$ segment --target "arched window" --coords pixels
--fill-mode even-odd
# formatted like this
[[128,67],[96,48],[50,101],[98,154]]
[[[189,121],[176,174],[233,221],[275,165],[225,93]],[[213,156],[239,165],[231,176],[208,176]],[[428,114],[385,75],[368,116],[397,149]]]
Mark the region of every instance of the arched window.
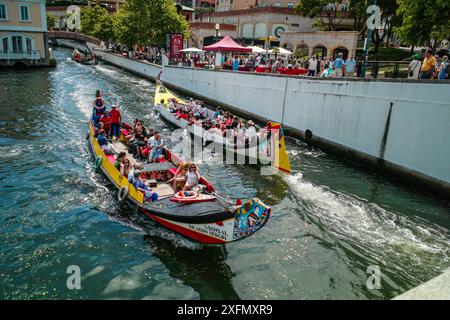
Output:
[[35,42],[34,38],[28,36],[23,34],[18,34],[10,34],[4,35],[0,37],[0,51],[4,54],[11,54],[22,55],[25,59],[29,54],[31,59],[31,55],[36,55],[35,48]]

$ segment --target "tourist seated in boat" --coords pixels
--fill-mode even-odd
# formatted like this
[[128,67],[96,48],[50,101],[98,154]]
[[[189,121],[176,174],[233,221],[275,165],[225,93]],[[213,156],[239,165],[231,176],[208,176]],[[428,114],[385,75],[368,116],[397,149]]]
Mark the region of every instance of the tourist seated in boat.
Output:
[[180,108],[175,114],[177,120],[181,119],[179,118],[187,120],[188,118],[188,114],[184,108]]
[[168,101],[169,101],[168,106],[169,112],[173,113],[177,112],[175,110],[175,103],[173,98],[169,98]]
[[188,105],[189,111],[191,113],[194,115],[197,111],[198,106],[196,101],[195,101],[191,98],[190,97],[190,101]]
[[219,115],[220,117],[223,113],[221,109],[219,107],[214,113],[212,117],[212,119],[219,119]]
[[126,152],[123,151],[119,153],[115,161],[114,166],[116,169],[120,171],[121,167],[122,164],[123,166],[123,162],[126,158]]
[[[135,163],[136,164],[130,165],[128,167],[128,174],[123,176],[126,176],[128,180],[131,184],[134,184],[135,180],[135,176],[139,169],[141,169],[141,167],[139,164]],[[126,173],[126,171],[123,172]]]
[[186,174],[186,182],[182,191],[189,191],[191,190],[198,185],[201,177],[197,167],[193,162],[189,167],[188,171]]
[[105,132],[102,128],[101,130],[99,130],[97,138],[98,142],[102,149],[105,154],[114,154],[114,152],[112,149],[110,144],[108,143]]
[[101,117],[106,110],[106,103],[104,99],[102,98],[100,90],[97,90],[95,94],[95,98],[93,102],[94,112],[96,115]]
[[221,136],[222,136],[222,130],[220,128],[220,124],[218,123],[216,123],[213,127],[208,130],[210,133],[214,135],[215,134]]
[[125,156],[119,164],[119,171],[120,175],[128,178],[129,173],[132,171],[132,168],[130,160]]
[[102,123],[103,123],[103,128],[105,132],[107,138],[111,138],[111,119],[107,111],[105,109],[105,111],[99,120],[99,124]]
[[151,149],[150,153],[148,157],[148,162],[151,163],[156,162],[162,155],[162,153],[164,149],[163,141],[159,133],[156,133],[149,141],[150,146],[151,144]]
[[187,162],[183,162],[178,166],[177,170],[172,178],[167,181],[168,184],[172,183],[172,185],[174,192],[177,192],[183,189],[186,181],[186,174],[188,170],[191,163]]
[[207,108],[204,106],[203,106],[201,102],[200,103],[197,109],[197,112],[194,113],[194,116],[199,119],[206,119],[207,117]]
[[136,170],[134,173],[134,179],[133,184],[136,189],[137,190],[143,193],[145,202],[153,202],[158,200],[158,195],[157,193],[152,191],[142,178],[140,173]]

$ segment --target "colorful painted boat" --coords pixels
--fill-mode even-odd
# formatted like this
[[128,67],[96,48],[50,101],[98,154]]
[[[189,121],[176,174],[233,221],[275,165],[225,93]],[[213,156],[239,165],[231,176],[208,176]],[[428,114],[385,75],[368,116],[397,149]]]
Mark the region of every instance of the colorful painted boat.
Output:
[[[222,244],[246,238],[261,229],[267,223],[272,209],[257,198],[253,198],[242,204],[234,205],[216,193],[213,186],[203,177],[200,181],[201,197],[203,201],[172,201],[175,197],[175,192],[167,180],[174,175],[181,160],[178,156],[166,148],[163,153],[164,157],[161,162],[149,164],[141,164],[142,168],[139,170],[143,179],[151,181],[157,185],[151,189],[159,194],[159,200],[152,202],[145,202],[143,194],[134,187],[114,166],[115,159],[113,155],[106,155],[102,149],[94,135],[95,131],[92,121],[89,126],[88,138],[90,147],[96,159],[94,165],[97,169],[102,171],[118,190],[118,200],[128,200],[141,213],[165,227],[190,239],[204,244]],[[127,130],[122,128],[120,140],[112,143],[112,147],[116,152],[127,151],[127,147],[124,141]],[[154,175],[165,178],[155,182]],[[128,160],[135,161],[128,153],[127,155]]]
[[71,59],[76,62],[83,64],[97,64],[97,58],[95,54],[93,53],[85,54],[81,52],[77,49],[74,49],[73,53],[72,51]]
[[[213,143],[217,146],[221,146],[225,152],[233,153],[236,157],[245,158],[247,163],[265,165],[270,164],[285,174],[290,174],[291,170],[290,165],[289,158],[285,148],[284,134],[280,124],[272,121],[268,122],[271,134],[269,138],[260,141],[260,144],[250,147],[243,145],[235,144],[232,139],[228,139],[219,134],[214,134],[204,129],[199,125],[195,123],[189,125],[188,121],[182,118],[177,118],[176,115],[169,110],[169,99],[176,99],[179,104],[187,104],[184,100],[178,97],[165,87],[158,81],[155,92],[154,103],[154,107],[165,120],[180,128],[186,129],[192,135],[201,139],[205,143]],[[208,109],[207,117],[212,118],[214,112]]]

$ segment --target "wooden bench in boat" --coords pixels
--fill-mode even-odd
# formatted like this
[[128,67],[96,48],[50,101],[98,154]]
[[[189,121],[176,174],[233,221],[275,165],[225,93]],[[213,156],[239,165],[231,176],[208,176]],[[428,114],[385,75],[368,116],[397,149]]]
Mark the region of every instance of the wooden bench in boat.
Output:
[[145,173],[149,172],[164,171],[176,168],[176,166],[171,163],[172,162],[166,161],[164,162],[160,162],[145,164],[141,165],[141,167],[139,170],[139,172]]

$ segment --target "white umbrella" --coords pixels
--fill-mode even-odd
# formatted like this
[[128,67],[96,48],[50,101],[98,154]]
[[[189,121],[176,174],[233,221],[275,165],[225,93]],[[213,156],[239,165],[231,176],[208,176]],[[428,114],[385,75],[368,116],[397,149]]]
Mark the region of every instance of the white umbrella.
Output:
[[[292,53],[292,52],[288,50],[281,47],[276,48],[277,50],[277,54],[280,55],[291,55]],[[270,54],[275,54],[275,49],[272,49],[267,52]]]
[[251,48],[252,49],[252,53],[263,54],[267,53],[268,52],[264,49],[258,46],[247,46],[247,48]]
[[203,50],[193,47],[189,47],[191,48],[187,48],[179,51],[182,51],[180,52],[191,53],[199,53],[203,52]]

